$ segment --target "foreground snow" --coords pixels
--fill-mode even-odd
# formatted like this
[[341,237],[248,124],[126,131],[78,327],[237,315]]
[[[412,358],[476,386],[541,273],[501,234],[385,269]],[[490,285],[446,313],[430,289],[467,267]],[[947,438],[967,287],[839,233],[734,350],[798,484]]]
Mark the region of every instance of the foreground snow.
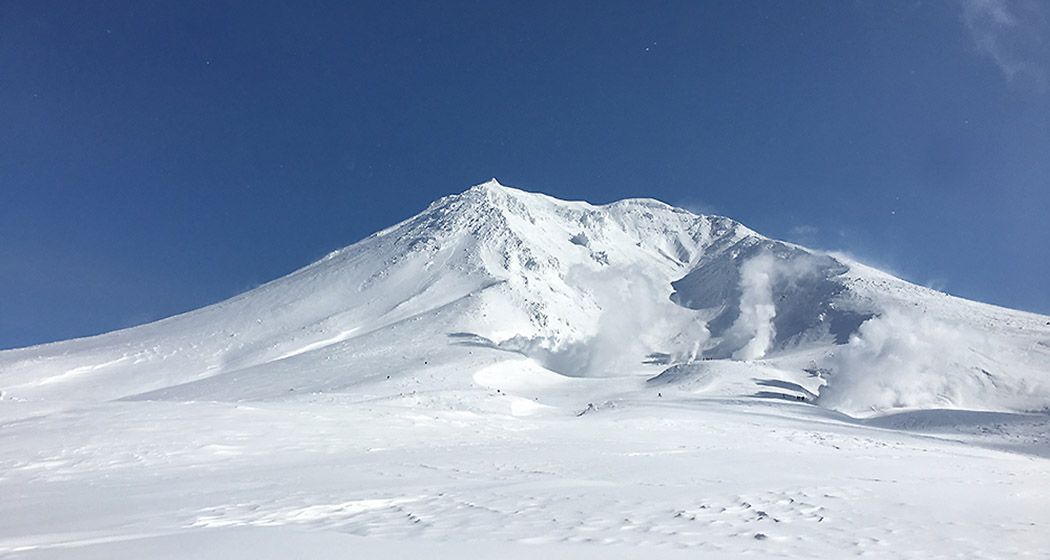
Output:
[[[114,402],[36,416],[37,410],[14,408],[0,430],[0,554],[10,558],[375,558],[398,557],[721,558],[757,553],[763,557],[841,557],[870,554],[880,557],[933,558],[1041,558],[1050,547],[1047,506],[1050,501],[1049,423],[1045,417],[1010,414],[971,417],[953,410],[903,414],[867,424],[809,405],[774,399],[700,398],[639,389],[632,397],[611,397],[580,417],[576,409],[515,404],[529,393],[545,401],[550,388],[534,387],[509,396],[486,390],[419,395],[401,400],[360,401],[324,395],[276,403]],[[905,432],[881,427],[894,423],[918,430]],[[626,390],[638,380],[621,380]]]

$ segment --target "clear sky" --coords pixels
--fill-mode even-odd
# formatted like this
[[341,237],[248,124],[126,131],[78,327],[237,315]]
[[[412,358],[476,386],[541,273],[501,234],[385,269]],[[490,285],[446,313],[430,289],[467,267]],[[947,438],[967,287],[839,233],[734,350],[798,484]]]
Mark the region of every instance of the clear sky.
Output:
[[504,184],[597,203],[638,195],[732,217],[767,235],[846,252],[916,282],[974,299],[1050,314],[1050,4],[1039,0],[758,2],[218,2],[52,2],[6,0],[0,3],[0,348],[100,333],[208,305],[273,279],[419,211],[431,200],[496,176]]

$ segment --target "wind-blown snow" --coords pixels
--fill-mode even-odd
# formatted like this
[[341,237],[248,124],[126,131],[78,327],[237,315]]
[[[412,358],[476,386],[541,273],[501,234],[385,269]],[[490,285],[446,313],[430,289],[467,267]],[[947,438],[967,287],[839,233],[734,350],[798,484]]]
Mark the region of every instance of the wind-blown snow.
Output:
[[725,217],[697,215],[650,199],[634,199],[598,206],[515,190],[493,181],[436,201],[421,213],[273,282],[219,304],[147,325],[83,339],[0,352],[0,555],[15,557],[238,557],[325,556],[388,557],[395,555],[609,557],[771,555],[830,558],[850,554],[924,558],[966,555],[1032,558],[1050,548],[1045,521],[1050,394],[1050,318],[953,298],[834,255],[766,238]]

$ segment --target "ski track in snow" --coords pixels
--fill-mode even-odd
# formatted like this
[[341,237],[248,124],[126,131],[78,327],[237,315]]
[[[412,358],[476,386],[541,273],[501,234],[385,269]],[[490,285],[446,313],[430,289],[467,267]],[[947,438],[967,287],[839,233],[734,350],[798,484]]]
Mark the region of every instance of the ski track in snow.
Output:
[[274,361],[281,360],[329,346],[350,338],[359,329],[355,328],[343,331],[331,337],[315,342],[303,346],[294,350],[289,351],[274,358]]

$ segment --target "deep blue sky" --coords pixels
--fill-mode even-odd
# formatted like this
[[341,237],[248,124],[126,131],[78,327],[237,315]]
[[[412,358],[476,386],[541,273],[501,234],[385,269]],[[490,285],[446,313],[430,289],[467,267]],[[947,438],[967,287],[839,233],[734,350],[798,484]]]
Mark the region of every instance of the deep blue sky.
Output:
[[445,2],[52,2],[0,1],[0,348],[105,332],[213,303],[293,270],[421,210],[430,200],[489,179],[566,198],[603,202],[643,195],[733,217],[765,234],[850,253],[909,279],[966,297],[1050,313],[1050,3],[997,1],[865,2]]

